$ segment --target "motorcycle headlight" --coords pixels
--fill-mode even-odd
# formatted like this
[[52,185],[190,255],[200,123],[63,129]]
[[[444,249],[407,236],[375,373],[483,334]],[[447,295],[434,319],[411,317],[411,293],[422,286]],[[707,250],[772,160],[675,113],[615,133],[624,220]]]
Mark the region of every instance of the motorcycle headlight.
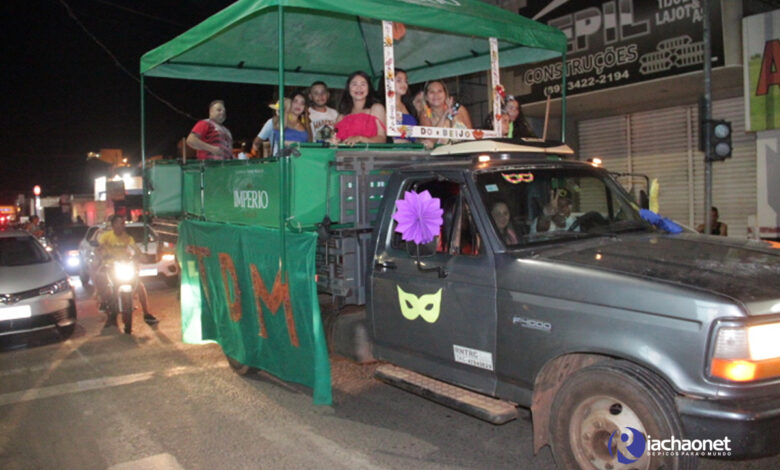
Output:
[[69,290],[71,286],[67,279],[63,279],[61,280],[46,286],[42,287],[39,291],[39,295],[51,295],[55,294]]
[[80,262],[79,252],[76,250],[71,250],[66,253],[67,258],[66,262],[68,266],[74,267],[79,266]]
[[135,276],[135,268],[133,263],[125,262],[116,262],[114,265],[114,277],[120,282],[129,282],[133,280]]
[[712,358],[710,364],[710,372],[712,376],[736,382],[744,382],[771,378],[780,376],[780,342],[776,339],[780,337],[780,323],[769,323],[758,325],[720,328],[717,332]]

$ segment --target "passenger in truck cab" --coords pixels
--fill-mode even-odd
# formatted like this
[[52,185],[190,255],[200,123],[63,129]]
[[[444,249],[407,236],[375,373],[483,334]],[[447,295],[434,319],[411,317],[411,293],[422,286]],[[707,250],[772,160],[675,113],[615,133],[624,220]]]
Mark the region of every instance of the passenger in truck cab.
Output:
[[[434,80],[427,83],[424,88],[424,93],[426,104],[423,114],[420,117],[420,125],[427,127],[440,127],[456,129],[470,129],[473,127],[468,110],[463,106],[456,102],[449,93],[445,83],[438,80]],[[427,148],[431,148],[436,144],[444,144],[451,143],[453,139],[445,138],[440,139],[425,139],[423,142]]]
[[541,232],[569,230],[576,221],[576,217],[571,214],[571,209],[572,203],[570,198],[565,194],[565,190],[551,190],[549,202],[543,207],[542,212],[532,223],[530,229],[530,234]]
[[349,76],[346,83],[346,87],[338,107],[339,115],[336,125],[336,135],[330,143],[352,145],[359,143],[382,143],[386,142],[385,108],[376,97],[368,75],[362,71],[356,71]]
[[502,201],[497,201],[492,204],[490,213],[498,233],[502,240],[508,245],[514,245],[519,243],[517,233],[511,224],[511,214],[508,205]]

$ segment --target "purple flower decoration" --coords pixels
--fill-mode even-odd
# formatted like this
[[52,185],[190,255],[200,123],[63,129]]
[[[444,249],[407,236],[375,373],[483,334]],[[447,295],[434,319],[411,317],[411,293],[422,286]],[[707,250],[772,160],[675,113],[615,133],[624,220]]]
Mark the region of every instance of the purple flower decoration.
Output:
[[439,234],[440,228],[443,223],[440,199],[432,197],[429,192],[426,190],[419,194],[411,191],[405,192],[404,198],[396,201],[396,212],[392,218],[398,222],[395,231],[401,233],[403,241],[412,241],[418,244],[424,244],[433,240],[435,236]]

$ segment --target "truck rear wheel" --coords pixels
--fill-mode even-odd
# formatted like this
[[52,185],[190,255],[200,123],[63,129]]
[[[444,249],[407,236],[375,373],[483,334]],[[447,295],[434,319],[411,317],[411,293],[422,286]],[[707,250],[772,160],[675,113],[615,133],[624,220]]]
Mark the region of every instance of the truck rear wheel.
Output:
[[226,355],[226,358],[230,366],[234,371],[234,372],[240,376],[245,376],[250,372],[251,368],[250,366],[241,363],[235,359],[231,357]]
[[660,378],[630,363],[620,361],[601,363],[582,369],[568,378],[556,395],[551,408],[550,431],[550,441],[554,458],[559,468],[606,469],[664,469],[690,470],[696,468],[697,458],[693,456],[665,455],[650,455],[647,444],[647,435],[657,439],[665,439],[674,436],[679,440],[683,435],[682,426],[675,408],[672,390]]

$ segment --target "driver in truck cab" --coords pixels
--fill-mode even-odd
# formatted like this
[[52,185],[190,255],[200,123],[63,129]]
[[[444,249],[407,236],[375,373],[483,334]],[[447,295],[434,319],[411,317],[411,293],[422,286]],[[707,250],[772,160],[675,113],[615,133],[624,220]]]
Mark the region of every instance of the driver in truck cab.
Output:
[[[103,300],[101,307],[105,307],[105,299],[109,298],[106,266],[109,261],[126,256],[129,250],[135,255],[140,255],[139,251],[132,236],[125,229],[125,221],[123,216],[115,214],[110,219],[110,225],[111,229],[104,232],[98,236],[98,252],[100,259],[100,265],[98,275],[94,277],[99,298]],[[136,291],[144,313],[144,321],[150,325],[157,324],[159,320],[149,312],[147,291],[142,281],[138,278]],[[107,326],[116,320],[109,318]]]
[[577,218],[571,213],[572,202],[570,198],[565,194],[564,190],[550,190],[550,201],[544,206],[541,214],[535,219],[530,228],[530,233],[535,233],[562,230],[570,230]]

